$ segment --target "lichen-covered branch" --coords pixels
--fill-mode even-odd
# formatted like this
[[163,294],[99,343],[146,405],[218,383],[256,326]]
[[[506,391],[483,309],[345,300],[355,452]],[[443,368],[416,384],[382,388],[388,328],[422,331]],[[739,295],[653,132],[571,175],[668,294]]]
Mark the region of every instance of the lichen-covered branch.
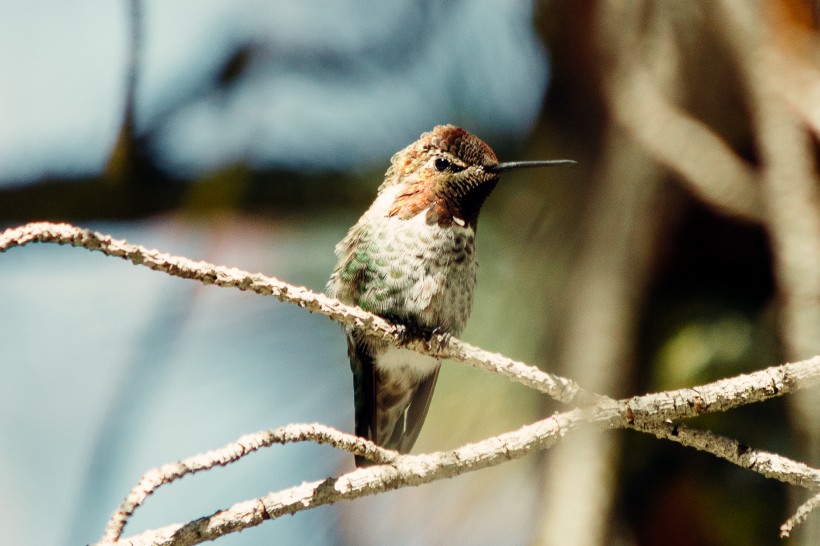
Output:
[[569,404],[582,404],[594,402],[598,397],[584,390],[575,381],[546,372],[500,355],[479,349],[457,339],[435,336],[429,340],[414,340],[406,342],[397,327],[381,317],[300,286],[296,286],[272,277],[168,254],[65,223],[36,222],[8,229],[0,235],[0,252],[37,242],[76,246],[127,260],[135,264],[175,276],[218,286],[235,288],[277,298],[281,301],[293,304],[312,312],[318,312],[342,324],[356,327],[370,335],[394,344],[404,343],[409,348],[419,352],[464,363],[476,368],[500,375],[546,394],[561,402]]
[[[103,543],[132,544],[195,544],[284,515],[323,504],[375,494],[385,490],[418,485],[502,463],[551,446],[581,427],[594,430],[630,428],[706,451],[762,475],[816,491],[820,488],[820,471],[781,456],[748,448],[735,440],[673,424],[669,421],[720,411],[809,388],[820,382],[820,356],[690,388],[617,400],[583,390],[574,381],[540,371],[534,367],[476,348],[457,340],[436,337],[408,342],[407,347],[442,358],[448,358],[506,377],[578,407],[513,431],[447,452],[418,455],[399,455],[361,439],[321,425],[293,425],[244,437],[220,449],[155,469],[145,474],[112,517]],[[189,474],[228,464],[264,446],[301,441],[318,442],[370,458],[381,465],[355,471],[336,478],[305,484],[243,503],[201,519],[128,538],[119,538],[130,515],[159,487]],[[6,230],[0,237],[0,252],[34,242],[68,244],[97,251],[179,277],[194,279],[203,283],[254,291],[328,316],[344,324],[354,325],[391,343],[403,343],[397,327],[379,317],[324,296],[274,278],[161,253],[67,224],[35,223]]]
[[740,406],[763,401],[774,397],[809,388],[820,383],[820,355],[803,361],[771,367],[748,374],[743,374],[700,386],[634,397],[625,402],[630,420],[638,424],[645,420],[657,421],[664,419],[687,418],[707,413],[723,412]]
[[310,441],[331,446],[364,456],[377,463],[391,463],[396,460],[398,454],[355,436],[343,433],[325,425],[315,424],[302,425],[294,424],[275,430],[264,431],[244,436],[224,447],[161,466],[143,474],[136,486],[131,490],[117,511],[109,520],[103,540],[114,542],[120,537],[128,519],[141,504],[161,486],[177,480],[187,475],[220,466],[225,466],[264,447],[274,445]]
[[736,440],[705,431],[667,421],[655,422],[647,421],[633,427],[637,430],[651,434],[659,438],[668,440],[709,453],[762,476],[801,487],[811,491],[820,491],[820,470],[780,455],[752,448]]
[[781,538],[788,538],[795,527],[806,520],[809,514],[814,510],[820,508],[820,493],[810,498],[797,509],[794,515],[789,518],[781,527]]
[[[359,438],[319,424],[295,425],[245,436],[225,447],[151,470],[142,477],[110,520],[101,544],[159,544],[190,545],[260,524],[267,519],[273,519],[324,504],[366,496],[392,489],[419,485],[496,465],[553,446],[582,426],[595,430],[630,428],[706,452],[764,476],[815,491],[820,491],[820,470],[782,456],[754,449],[732,439],[673,423],[668,419],[689,417],[712,411],[722,411],[746,403],[751,403],[813,385],[820,381],[820,360],[819,356],[807,361],[784,365],[691,389],[652,394],[568,411],[513,431],[450,451],[418,455],[400,455]],[[339,477],[300,485],[251,501],[247,501],[187,524],[170,526],[118,541],[131,514],[158,488],[189,474],[228,464],[258,449],[272,445],[305,441],[320,443],[370,458],[383,465],[354,471]],[[735,404],[706,404],[694,414],[691,409],[711,398],[711,393],[734,382],[741,386],[733,390],[739,398]],[[635,420],[630,407],[641,408],[640,418]],[[653,419],[651,407],[658,409]]]
[[[565,435],[579,426],[593,424],[603,426],[604,419],[599,413],[577,409],[550,417],[519,429],[450,451],[417,455],[402,455],[382,449],[362,439],[319,425],[290,425],[276,431],[259,433],[243,441],[255,445],[301,441],[315,441],[329,444],[359,454],[375,454],[388,464],[358,469],[336,478],[302,484],[261,498],[236,504],[232,507],[183,525],[174,525],[117,541],[128,516],[157,486],[171,481],[195,470],[182,471],[172,464],[147,473],[139,482],[146,487],[141,491],[134,490],[118,512],[112,517],[103,540],[100,544],[157,545],[193,545],[257,525],[267,520],[339,501],[371,495],[401,487],[415,486],[496,465],[554,445]],[[209,457],[215,461],[214,466],[244,455],[238,441],[201,458],[197,464],[203,464]],[[163,477],[163,468],[171,471],[168,477]]]

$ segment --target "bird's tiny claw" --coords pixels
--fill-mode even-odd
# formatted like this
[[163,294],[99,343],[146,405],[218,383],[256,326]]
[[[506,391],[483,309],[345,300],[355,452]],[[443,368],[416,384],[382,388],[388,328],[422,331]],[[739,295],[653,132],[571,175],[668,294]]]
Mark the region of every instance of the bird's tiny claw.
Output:
[[434,338],[437,341],[436,346],[439,351],[443,350],[449,343],[452,338],[452,334],[444,329],[438,327],[433,329],[430,333],[430,337],[428,341],[432,342]]
[[405,345],[424,336],[424,332],[419,328],[411,324],[403,323],[397,323],[396,326],[400,345]]
[[397,336],[399,339],[399,345],[405,345],[412,339],[408,329],[406,325],[402,324],[395,324]]

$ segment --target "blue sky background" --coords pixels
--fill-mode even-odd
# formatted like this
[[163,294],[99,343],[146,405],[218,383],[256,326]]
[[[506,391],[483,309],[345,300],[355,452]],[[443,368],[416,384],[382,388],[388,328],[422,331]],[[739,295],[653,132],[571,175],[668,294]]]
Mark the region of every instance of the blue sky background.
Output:
[[[138,133],[151,132],[160,166],[179,176],[193,176],[227,163],[246,161],[255,166],[302,170],[337,169],[379,163],[433,125],[446,121],[461,124],[490,140],[493,136],[522,140],[540,110],[547,81],[546,54],[533,32],[531,4],[512,0],[465,2],[346,0],[340,2],[239,0],[168,1],[143,1],[143,45],[138,80],[136,114]],[[128,54],[128,2],[37,0],[25,3],[3,0],[0,10],[0,186],[30,182],[44,176],[87,176],[99,173],[108,158],[122,119]],[[218,73],[233,51],[247,45],[252,53],[245,74],[228,91],[215,85]]]

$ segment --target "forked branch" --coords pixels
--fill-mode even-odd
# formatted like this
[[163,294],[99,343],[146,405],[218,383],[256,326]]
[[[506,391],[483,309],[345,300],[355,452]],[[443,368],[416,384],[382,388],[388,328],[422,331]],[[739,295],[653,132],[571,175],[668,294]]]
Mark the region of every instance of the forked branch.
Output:
[[[676,424],[671,421],[726,410],[815,386],[820,380],[820,356],[690,388],[645,395],[619,401],[584,390],[573,381],[471,346],[456,339],[435,337],[429,341],[415,340],[404,346],[440,358],[446,358],[506,377],[577,407],[516,430],[450,451],[416,455],[400,455],[357,437],[319,424],[288,426],[243,437],[223,448],[154,469],[145,474],[110,520],[101,544],[196,544],[288,514],[341,500],[351,499],[401,487],[414,486],[492,466],[552,446],[582,426],[598,430],[629,428],[701,450],[768,477],[802,487],[813,493],[820,491],[820,470],[776,454],[759,451],[728,438]],[[242,503],[190,523],[170,526],[127,538],[120,538],[130,515],[159,487],[189,474],[231,463],[256,450],[271,445],[307,441],[326,444],[382,464],[318,482],[308,483]],[[270,277],[162,253],[66,224],[34,223],[7,230],[0,236],[0,252],[34,242],[68,244],[114,256],[175,276],[197,280],[204,283],[253,291],[323,314],[343,324],[353,325],[392,344],[401,344],[404,338],[394,325],[377,316],[306,289]],[[814,497],[784,527],[785,534],[819,504]]]

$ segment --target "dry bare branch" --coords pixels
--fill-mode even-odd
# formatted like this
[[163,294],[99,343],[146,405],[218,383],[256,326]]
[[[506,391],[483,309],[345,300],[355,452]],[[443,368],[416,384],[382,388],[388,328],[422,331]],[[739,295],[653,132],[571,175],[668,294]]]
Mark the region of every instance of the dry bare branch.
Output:
[[[457,360],[480,369],[492,371],[563,400],[584,406],[561,413],[513,431],[450,451],[419,455],[398,455],[358,438],[321,425],[294,425],[245,437],[223,448],[147,472],[111,520],[105,536],[106,544],[116,541],[130,515],[156,488],[191,473],[227,464],[265,446],[278,443],[314,441],[368,457],[383,464],[322,481],[309,483],[240,504],[208,517],[119,540],[117,544],[195,544],[287,514],[317,506],[397,488],[418,485],[502,463],[551,446],[582,427],[591,430],[631,428],[700,449],[766,476],[816,491],[820,486],[820,471],[780,456],[745,448],[739,442],[664,422],[728,409],[808,388],[820,382],[820,356],[688,389],[651,394],[618,401],[581,390],[576,383],[454,340],[437,339],[413,342],[409,346],[435,356]],[[176,276],[264,294],[329,316],[340,322],[355,325],[394,344],[402,339],[395,326],[376,316],[274,278],[161,253],[66,224],[36,223],[10,229],[0,235],[0,252],[36,241],[69,244],[97,251]]]
[[795,527],[806,520],[809,514],[820,506],[820,494],[817,494],[809,499],[798,508],[793,516],[790,517],[781,527],[781,538],[788,538]]
[[765,477],[801,487],[811,491],[820,491],[820,470],[777,454],[755,449],[738,441],[706,431],[700,430],[666,421],[660,422],[648,421],[634,427],[637,430],[651,434],[658,438],[665,439],[712,454],[743,468],[751,470]]
[[225,466],[264,447],[274,445],[310,441],[331,446],[364,456],[377,463],[393,463],[398,454],[355,436],[346,434],[321,424],[316,423],[304,425],[294,424],[275,430],[263,431],[247,435],[221,448],[197,455],[150,470],[143,475],[114,514],[110,517],[102,542],[116,542],[121,536],[127,521],[137,508],[162,485],[168,484],[185,476],[220,466]]
[[[400,455],[379,448],[360,438],[325,427],[318,428],[314,425],[291,425],[270,433],[260,433],[266,440],[288,434],[291,441],[309,441],[321,438],[323,442],[354,452],[363,452],[364,444],[370,444],[366,449],[377,449],[385,459],[394,458],[389,464],[358,469],[336,478],[307,483],[253,500],[243,502],[204,518],[182,525],[174,525],[116,541],[115,536],[125,522],[120,512],[114,515],[103,542],[98,544],[140,545],[149,544],[181,546],[195,544],[260,524],[265,520],[291,514],[318,506],[374,494],[401,487],[415,486],[496,465],[553,445],[569,432],[582,425],[603,426],[606,413],[601,411],[597,417],[585,410],[577,409],[550,417],[519,429],[447,452],[417,455]],[[238,453],[233,444],[212,453],[221,460],[223,452]],[[148,478],[151,484],[170,481],[159,478]],[[128,496],[135,500],[142,495],[138,492]],[[146,474],[161,473],[161,468]]]
[[[260,524],[264,521],[329,503],[361,497],[392,489],[419,485],[496,465],[554,445],[582,427],[591,430],[630,428],[709,453],[766,477],[815,491],[820,490],[820,471],[782,456],[753,449],[735,440],[672,423],[668,418],[684,418],[711,411],[721,411],[820,383],[820,356],[806,361],[774,367],[755,373],[722,380],[693,389],[647,395],[564,412],[513,431],[450,451],[418,455],[399,455],[359,438],[319,424],[294,425],[246,436],[220,449],[151,470],[145,474],[110,520],[101,544],[159,544],[190,545]],[[266,445],[312,441],[370,457],[384,465],[354,471],[339,477],[304,484],[243,503],[187,524],[170,526],[117,541],[129,517],[157,488],[192,473],[228,464]],[[707,404],[692,414],[702,401],[711,395],[734,381],[745,386],[734,390],[739,399],[732,405]],[[648,408],[655,404],[659,410],[655,421],[647,415],[633,421],[630,407]]]
[[731,409],[812,387],[820,383],[820,355],[809,359],[791,364],[776,366],[699,386],[635,397],[625,401],[630,420],[639,423],[645,420],[688,418],[707,413],[724,412]]
[[[318,312],[342,324],[353,326],[367,334],[393,344],[403,343],[404,339],[399,328],[382,318],[357,307],[352,307],[319,293],[313,292],[304,287],[295,286],[272,277],[167,254],[65,223],[36,222],[8,229],[0,235],[0,253],[11,248],[37,242],[53,243],[79,247],[127,260],[137,265],[176,276],[222,287],[230,287],[275,297],[283,302],[294,304],[311,312]],[[580,405],[595,402],[599,397],[584,390],[575,381],[548,373],[498,354],[481,350],[457,339],[434,336],[429,340],[414,340],[404,343],[406,347],[422,353],[456,361],[503,376],[546,394],[563,403]]]

